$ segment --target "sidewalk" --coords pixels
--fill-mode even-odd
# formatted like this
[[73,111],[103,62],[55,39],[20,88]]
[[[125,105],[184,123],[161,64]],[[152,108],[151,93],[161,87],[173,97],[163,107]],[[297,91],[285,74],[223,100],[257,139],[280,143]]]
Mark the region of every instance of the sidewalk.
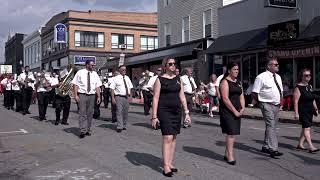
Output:
[[[254,119],[261,120],[263,119],[262,114],[260,109],[256,108],[248,108],[248,106],[245,110],[243,117],[249,119]],[[294,112],[292,111],[280,111],[279,120],[280,122],[285,123],[289,123],[298,124],[299,122],[299,121],[294,119]],[[132,99],[131,105],[143,105],[143,102],[140,101],[140,99]],[[313,122],[314,122],[314,126],[316,126],[320,127],[320,116],[316,117],[314,117]],[[218,112],[214,112],[215,115],[218,115]]]

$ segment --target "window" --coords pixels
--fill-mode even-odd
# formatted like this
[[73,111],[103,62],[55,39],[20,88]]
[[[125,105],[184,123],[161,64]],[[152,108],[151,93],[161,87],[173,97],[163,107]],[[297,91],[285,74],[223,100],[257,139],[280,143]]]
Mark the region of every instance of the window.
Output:
[[157,49],[158,47],[158,37],[150,36],[142,36],[140,37],[141,41],[141,50],[150,50]]
[[133,35],[123,34],[112,34],[111,40],[112,40],[111,44],[113,49],[117,49],[121,48],[122,45],[125,45],[125,48],[128,49],[134,49],[134,37]]
[[211,14],[211,10],[208,10],[204,12],[203,19],[203,27],[204,25],[203,29],[204,37],[211,37],[211,21],[212,23]]
[[166,46],[170,46],[171,44],[171,24],[170,23],[166,23],[164,27],[165,38],[165,42]]
[[104,46],[104,33],[98,32],[80,31],[75,31],[75,47],[82,47],[99,48],[103,48]]
[[166,7],[170,5],[171,4],[171,0],[163,0],[164,2],[164,7]]
[[190,25],[189,16],[184,18],[183,17],[182,24],[182,42],[186,42],[189,41],[190,37],[189,38],[190,32]]

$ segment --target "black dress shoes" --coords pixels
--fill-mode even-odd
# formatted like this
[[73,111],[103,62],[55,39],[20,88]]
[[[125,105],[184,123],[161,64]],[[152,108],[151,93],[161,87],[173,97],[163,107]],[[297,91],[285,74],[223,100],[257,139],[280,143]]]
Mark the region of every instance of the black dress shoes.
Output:
[[167,177],[172,177],[173,175],[172,171],[171,171],[167,173],[166,174],[164,170],[162,173],[162,174]]
[[262,147],[262,148],[261,152],[265,153],[270,154],[270,149],[265,147]]
[[117,129],[116,132],[121,133],[122,131],[122,129]]
[[226,162],[230,165],[236,165],[236,161],[235,160],[233,161],[228,161]]
[[87,136],[91,136],[91,132],[86,132],[85,135]]
[[29,111],[27,111],[26,114],[31,114],[31,112]]
[[79,139],[80,138],[81,139],[85,137],[85,133],[80,133]]
[[55,121],[55,124],[56,126],[59,125],[59,121]]
[[121,129],[124,130],[128,130],[125,128]]
[[171,172],[176,172],[174,173],[178,172],[178,169],[177,168],[171,168]]
[[275,158],[279,156],[282,156],[283,154],[283,153],[276,151],[270,151],[270,156],[271,158]]
[[69,125],[69,123],[65,122],[60,123],[63,125]]
[[311,150],[310,148],[309,153],[313,154],[319,151],[319,149],[317,149]]

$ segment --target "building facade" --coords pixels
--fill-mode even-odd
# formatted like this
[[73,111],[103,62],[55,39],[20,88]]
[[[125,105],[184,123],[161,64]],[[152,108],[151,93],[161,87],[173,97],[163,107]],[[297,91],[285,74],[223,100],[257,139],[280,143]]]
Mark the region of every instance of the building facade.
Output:
[[24,66],[29,66],[31,71],[32,71],[36,72],[40,70],[41,64],[41,50],[42,52],[41,43],[41,39],[40,34],[41,36],[41,30],[39,29],[26,36],[22,42],[23,46],[23,51],[24,55],[23,62]]
[[22,42],[25,36],[24,34],[17,33],[9,39],[8,40],[5,44],[5,64],[10,65],[12,65],[12,70],[14,74],[18,74],[21,73],[21,67],[23,67],[23,46]]
[[158,0],[158,16],[159,38],[159,46],[162,47],[168,46],[195,40],[209,37],[214,38],[218,38],[218,8],[223,6],[223,0]]
[[[58,14],[50,19],[42,30],[41,36],[42,42],[42,68],[48,70],[55,67],[64,67],[70,64],[74,64],[76,58],[88,57],[96,59],[96,68],[103,68],[106,64],[108,59],[116,58],[120,56],[121,52],[127,55],[138,53],[142,51],[155,49],[158,48],[157,13],[114,12],[106,11],[69,11]],[[56,44],[54,41],[54,27],[57,23],[61,23],[67,26],[68,42],[65,44]]]

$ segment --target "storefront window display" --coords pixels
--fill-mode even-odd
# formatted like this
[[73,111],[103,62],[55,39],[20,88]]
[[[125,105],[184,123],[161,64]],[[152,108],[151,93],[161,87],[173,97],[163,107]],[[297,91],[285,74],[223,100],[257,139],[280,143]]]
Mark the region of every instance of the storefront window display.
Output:
[[243,56],[242,65],[243,68],[242,69],[243,74],[242,77],[243,86],[246,87],[247,87],[252,83],[253,83],[255,78],[257,74],[256,69],[256,54],[248,54],[250,55],[245,55]]
[[293,59],[280,59],[278,60],[279,66],[279,73],[278,73],[281,77],[282,78],[282,82],[287,84],[291,90],[293,87]]

